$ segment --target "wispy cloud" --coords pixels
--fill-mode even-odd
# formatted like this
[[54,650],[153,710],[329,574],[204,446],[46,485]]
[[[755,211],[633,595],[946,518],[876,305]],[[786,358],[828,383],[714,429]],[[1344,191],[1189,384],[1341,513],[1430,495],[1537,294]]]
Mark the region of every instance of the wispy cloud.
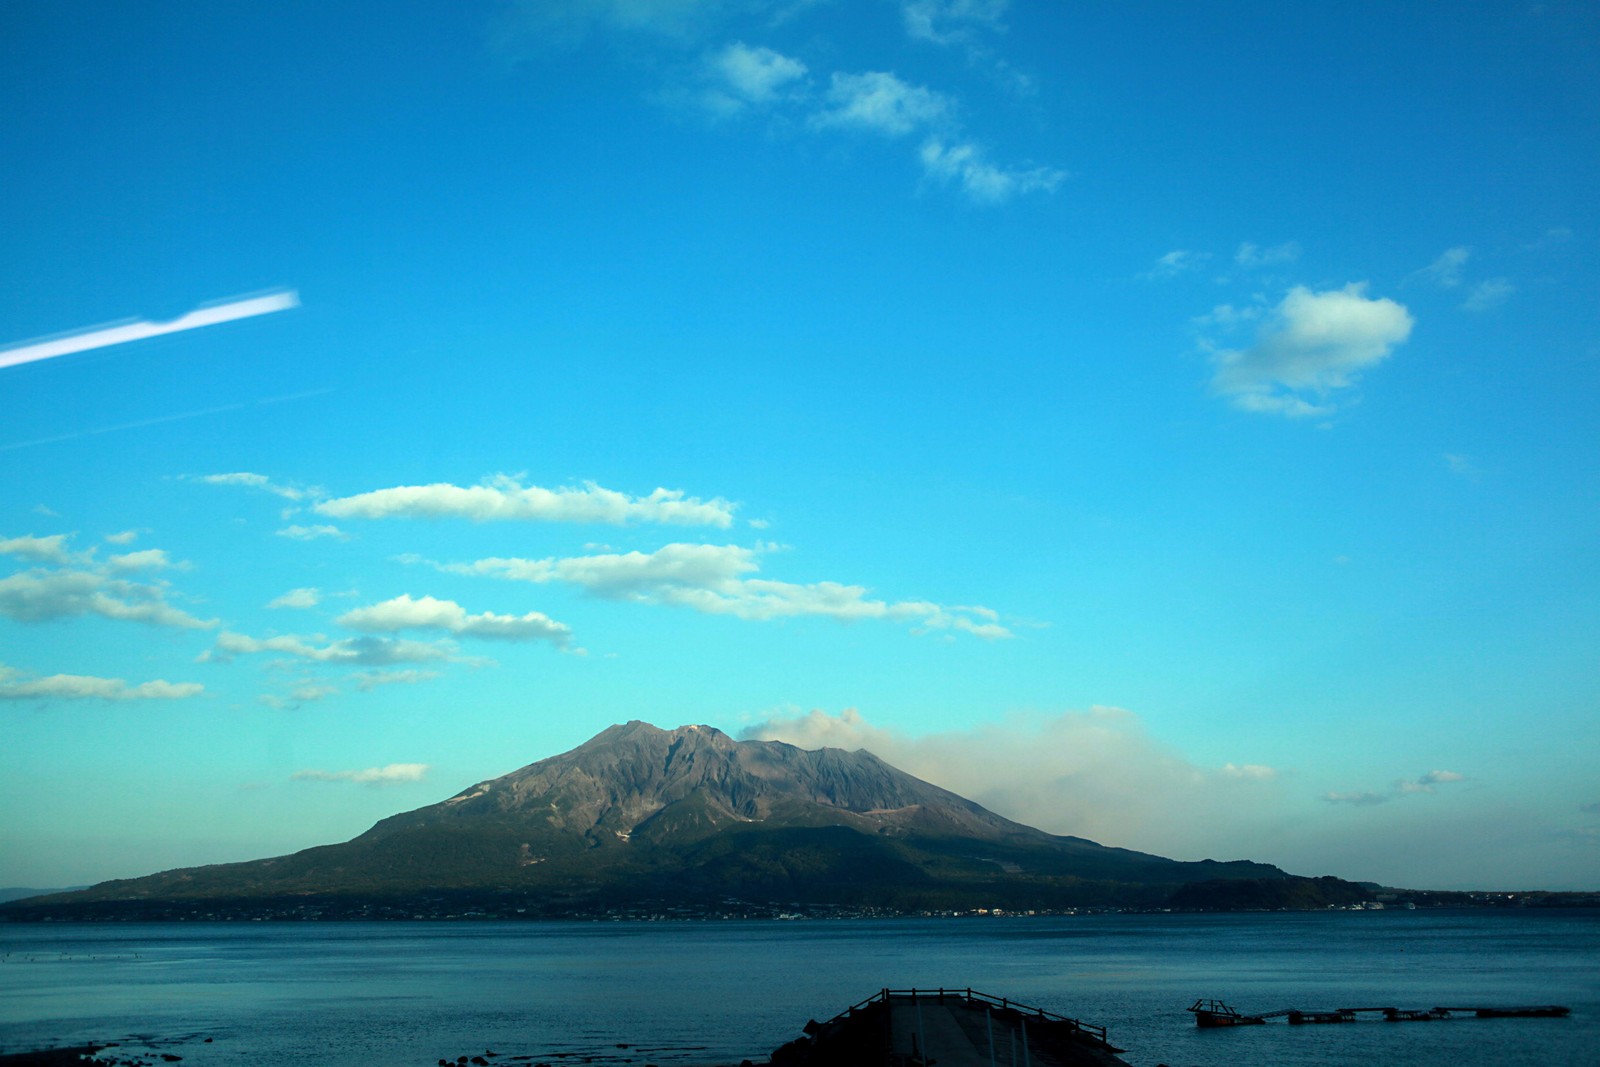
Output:
[[903,0],[900,7],[906,34],[913,39],[943,45],[971,43],[974,30],[998,31],[1004,28],[1003,19],[1010,5],[1008,0]]
[[376,670],[358,672],[353,676],[360,690],[367,691],[389,685],[405,685],[418,684],[441,677],[441,673],[437,671],[413,669],[402,669],[398,670]]
[[260,638],[225,630],[219,634],[213,647],[200,655],[199,662],[227,662],[237,655],[276,653],[318,662],[370,666],[385,666],[404,663],[448,660],[454,652],[454,646],[447,642],[427,642],[366,636],[331,640],[322,635],[303,636],[291,634]]
[[1240,780],[1255,781],[1265,781],[1274,779],[1279,776],[1277,770],[1269,766],[1257,764],[1235,764],[1230,762],[1223,765],[1220,772],[1223,776]]
[[1322,799],[1328,803],[1358,806],[1367,806],[1385,803],[1392,798],[1387,795],[1370,792],[1335,792],[1331,791],[1323,794]]
[[307,609],[317,606],[321,600],[320,590],[309,587],[303,587],[290,590],[273,599],[266,606],[273,609],[289,608],[294,609]]
[[343,770],[333,771],[310,769],[295,772],[291,777],[295,781],[347,782],[378,786],[419,782],[425,780],[430,765],[422,763],[394,763],[383,766],[357,770]]
[[588,482],[578,487],[552,489],[523,485],[517,476],[496,475],[473,487],[443,483],[394,487],[319,502],[314,510],[331,517],[369,519],[400,518],[463,518],[479,521],[525,521],[623,524],[648,523],[729,527],[736,505],[720,498],[705,500],[686,496],[683,491],[658,488],[645,497],[635,497]]
[[281,290],[208,304],[168,322],[129,319],[84,330],[42,338],[0,348],[0,368],[111,346],[294,308],[299,305],[298,295],[292,290]]
[[551,49],[571,49],[593,34],[603,31],[680,41],[697,37],[718,26],[732,10],[772,7],[764,3],[731,3],[724,0],[511,0],[501,5],[501,13],[495,32],[494,44],[504,53],[515,56]]
[[113,570],[121,572],[143,570],[188,570],[191,564],[181,561],[173,561],[164,549],[152,548],[128,553],[112,555],[107,558],[106,563]]
[[[763,25],[769,31],[822,7],[806,0],[543,0],[510,7],[501,25],[500,45],[521,56],[549,46],[568,47],[599,31],[630,43],[627,55],[644,51],[661,59],[660,68],[679,70],[678,84],[650,94],[659,101],[688,106],[721,119],[756,113],[780,116],[791,129],[805,128],[819,133],[858,133],[898,139],[921,133],[918,157],[925,179],[957,189],[975,204],[996,205],[1024,194],[1054,192],[1067,176],[1060,168],[1042,165],[1019,166],[990,159],[980,140],[964,131],[955,94],[907,80],[888,68],[818,70],[818,63],[751,40],[749,32]],[[1003,59],[991,43],[1004,33],[1009,0],[903,0],[899,6],[906,37],[919,43],[959,47],[969,67],[983,67],[1008,90],[1030,93],[1034,80]],[[674,58],[692,46],[700,58],[687,66]],[[737,24],[742,39],[716,41]]]
[[1517,287],[1506,278],[1491,278],[1475,284],[1470,290],[1467,297],[1461,305],[1462,309],[1473,312],[1480,312],[1490,310],[1501,305],[1515,292]]
[[[1056,833],[1079,835],[1130,847],[1159,848],[1167,854],[1192,855],[1196,847],[1215,848],[1225,836],[1216,829],[1223,823],[1243,827],[1241,838],[1254,833],[1253,819],[1239,819],[1239,812],[1261,815],[1281,789],[1276,771],[1261,764],[1237,763],[1214,769],[1197,765],[1151,736],[1138,715],[1124,708],[1098,707],[1083,711],[1010,716],[1007,720],[961,729],[914,734],[874,725],[854,708],[837,713],[781,711],[743,729],[741,737],[782,741],[804,748],[866,749],[900,769],[972,799],[1006,817]],[[1203,846],[1194,831],[1204,827]]]
[[1397,781],[1394,786],[1399,793],[1433,793],[1437,784],[1456,783],[1466,781],[1466,776],[1456,772],[1445,770],[1433,770],[1415,779]]
[[812,116],[812,124],[819,128],[834,128],[858,130],[892,137],[904,135],[940,122],[951,113],[951,101],[939,92],[904,81],[891,72],[876,71],[857,74],[833,72],[825,98],[825,106]]
[[948,144],[936,138],[931,138],[922,145],[919,155],[927,175],[938,180],[958,184],[971,199],[980,203],[998,204],[1020,194],[1054,191],[1067,176],[1065,172],[1052,167],[1010,168],[998,166],[986,160],[978,147],[970,143]]
[[1335,410],[1331,395],[1351,388],[1365,371],[1384,361],[1410,334],[1414,321],[1405,307],[1390,299],[1366,297],[1366,283],[1352,283],[1340,289],[1317,292],[1296,285],[1261,322],[1254,344],[1245,349],[1211,349],[1214,366],[1213,389],[1243,410],[1297,417],[1328,414]]
[[275,531],[276,536],[303,542],[325,539],[348,540],[350,536],[336,526],[325,524],[313,524],[309,526],[297,524],[293,524]]
[[1443,288],[1455,288],[1461,284],[1465,267],[1472,257],[1472,249],[1467,246],[1454,246],[1443,252],[1431,263],[1407,276],[1407,281],[1419,281]]
[[54,571],[36,569],[0,578],[0,614],[21,622],[35,622],[92,615],[111,619],[185,628],[202,629],[216,627],[218,620],[200,619],[166,602],[166,586],[135,582],[111,576],[102,570],[66,569]]
[[77,559],[66,546],[71,535],[55,534],[41,537],[30,535],[8,538],[0,538],[0,554],[10,555],[33,562],[65,565]]
[[277,482],[262,474],[251,472],[231,472],[206,475],[187,476],[187,480],[201,484],[245,487],[260,490],[296,502],[314,498],[323,495],[323,491],[316,487],[305,487]]
[[701,102],[714,113],[731,114],[747,109],[768,107],[789,96],[798,83],[803,81],[808,69],[803,62],[769,48],[734,42],[710,54],[705,61],[705,73],[709,83]]
[[1570,242],[1574,236],[1573,231],[1568,227],[1562,226],[1547,229],[1537,238],[1530,242],[1526,243],[1521,247],[1528,251],[1541,251]]
[[1322,799],[1328,803],[1358,806],[1367,806],[1386,803],[1396,798],[1419,793],[1434,793],[1437,785],[1467,781],[1466,776],[1449,770],[1433,770],[1413,779],[1396,780],[1387,793],[1366,791],[1330,792],[1323,794]]
[[403,557],[405,562],[426,563],[448,573],[485,576],[537,583],[561,582],[578,586],[594,595],[611,599],[680,606],[704,613],[757,620],[819,615],[841,621],[876,619],[908,623],[919,631],[960,631],[990,639],[1013,636],[990,608],[965,606],[957,607],[916,600],[888,601],[870,598],[866,587],[828,581],[802,584],[752,577],[759,569],[761,551],[734,545],[675,543],[651,552],[611,553],[562,558],[488,558],[469,563],[432,563],[417,557]]
[[1172,278],[1197,268],[1211,258],[1211,253],[1182,249],[1178,249],[1166,253],[1158,258],[1151,269],[1141,274],[1140,277],[1148,280]]
[[1291,241],[1273,246],[1263,247],[1250,242],[1242,242],[1234,256],[1235,264],[1250,269],[1287,265],[1298,260],[1302,251],[1298,242]]
[[203,685],[196,683],[174,683],[159,679],[131,685],[122,679],[80,675],[58,674],[40,678],[22,678],[19,671],[0,665],[0,699],[15,700],[71,700],[94,699],[113,701],[186,699],[203,693]]
[[571,637],[571,628],[537,611],[519,616],[489,613],[470,614],[456,602],[427,596],[418,598],[402,595],[386,601],[347,612],[335,620],[338,624],[363,632],[394,632],[413,629],[441,630],[456,635],[511,641],[547,640],[561,648],[567,645]]

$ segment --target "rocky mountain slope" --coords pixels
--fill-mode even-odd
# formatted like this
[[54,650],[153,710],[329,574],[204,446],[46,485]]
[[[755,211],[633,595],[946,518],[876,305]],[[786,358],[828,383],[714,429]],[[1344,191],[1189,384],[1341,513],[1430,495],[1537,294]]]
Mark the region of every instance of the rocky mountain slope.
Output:
[[1269,865],[1247,862],[1183,862],[1051,834],[1007,820],[959,796],[899,771],[866,751],[804,750],[780,742],[738,741],[706,725],[666,730],[635,721],[611,727],[577,748],[476,785],[442,802],[384,819],[353,840],[259,861],[176,870],[0,907],[14,917],[158,914],[176,902],[207,902],[230,909],[293,900],[407,910],[442,893],[534,916],[585,913],[646,903],[697,904],[726,900],[876,907],[904,910],[985,907],[1050,909],[1081,905],[1158,905],[1185,886],[1244,880],[1306,896],[1305,882]]

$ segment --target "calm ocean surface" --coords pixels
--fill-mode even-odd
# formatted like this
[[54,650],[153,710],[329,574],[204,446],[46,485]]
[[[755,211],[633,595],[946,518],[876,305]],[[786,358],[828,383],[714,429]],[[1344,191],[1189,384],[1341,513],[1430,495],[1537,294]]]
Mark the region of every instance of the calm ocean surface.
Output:
[[[696,923],[315,923],[0,925],[0,1050],[121,1039],[129,1052],[183,1055],[185,1067],[252,1064],[428,1065],[487,1050],[560,1063],[694,1065],[762,1058],[812,1017],[825,1019],[883,987],[969,987],[1101,1024],[1138,1067],[1385,1065],[1396,1067],[1501,1067],[1508,1064],[1600,1065],[1600,912],[1389,911],[1350,913]],[[1480,1019],[1293,1027],[1283,1024],[1200,1032],[1184,1009],[1198,997],[1216,997],[1242,1009],[1561,1003],[1574,1009],[1570,1019]]]

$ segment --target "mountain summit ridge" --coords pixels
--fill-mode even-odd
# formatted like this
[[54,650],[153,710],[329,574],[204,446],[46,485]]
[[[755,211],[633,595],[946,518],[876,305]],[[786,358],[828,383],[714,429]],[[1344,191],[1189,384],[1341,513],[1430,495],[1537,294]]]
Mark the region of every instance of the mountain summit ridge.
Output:
[[831,810],[842,823],[885,830],[914,824],[1027,837],[1043,833],[1007,820],[958,795],[897,770],[867,750],[805,749],[779,741],[737,741],[710,725],[686,725],[667,731],[637,719],[608,729],[574,749],[479,783],[438,804],[383,820],[373,831],[388,832],[405,825],[490,814],[539,813],[556,828],[588,836],[597,832],[627,838],[673,806],[698,801],[710,823],[760,823],[794,814],[797,805]]

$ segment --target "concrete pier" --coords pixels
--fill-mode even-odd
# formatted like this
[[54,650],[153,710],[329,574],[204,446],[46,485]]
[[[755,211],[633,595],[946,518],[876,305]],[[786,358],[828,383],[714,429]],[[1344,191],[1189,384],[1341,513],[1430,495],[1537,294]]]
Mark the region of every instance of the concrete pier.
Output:
[[826,1022],[808,1024],[806,1038],[780,1049],[771,1057],[775,1067],[800,1067],[814,1064],[906,1067],[1127,1067],[1101,1027],[967,989],[884,990]]

